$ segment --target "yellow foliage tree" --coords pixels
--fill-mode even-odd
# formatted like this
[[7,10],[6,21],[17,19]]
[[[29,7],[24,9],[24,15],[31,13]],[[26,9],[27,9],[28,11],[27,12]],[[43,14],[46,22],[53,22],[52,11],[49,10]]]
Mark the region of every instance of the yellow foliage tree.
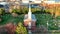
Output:
[[19,34],[27,34],[27,30],[26,27],[25,28],[21,22],[19,22],[16,28],[16,33]]

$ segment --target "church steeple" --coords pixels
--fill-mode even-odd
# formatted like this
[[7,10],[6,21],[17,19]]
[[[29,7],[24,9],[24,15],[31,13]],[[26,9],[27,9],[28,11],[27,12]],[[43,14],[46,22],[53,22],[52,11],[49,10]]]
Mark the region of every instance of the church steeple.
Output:
[[31,13],[32,15],[30,3],[29,5],[29,10],[28,15],[28,19],[31,19]]

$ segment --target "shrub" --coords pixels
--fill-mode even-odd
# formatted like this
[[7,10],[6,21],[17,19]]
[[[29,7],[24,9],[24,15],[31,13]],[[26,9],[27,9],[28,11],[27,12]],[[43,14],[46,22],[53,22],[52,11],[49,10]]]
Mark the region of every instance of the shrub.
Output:
[[5,12],[4,8],[0,8],[0,15],[4,14]]
[[27,14],[29,9],[27,7],[23,7],[22,12],[23,14]]
[[26,7],[21,8],[23,7],[20,8],[22,9],[11,9],[13,10],[9,13],[15,13],[20,14],[24,14],[28,13],[28,8]]
[[37,14],[41,12],[41,9],[37,8],[31,8],[31,10],[33,14],[37,13]]
[[19,22],[16,29],[16,33],[19,34],[27,34],[27,29],[25,28],[21,22]]
[[[19,9],[12,9],[12,12],[11,13],[23,14],[27,14],[29,10],[29,8],[27,7],[23,7],[22,9],[22,7]],[[31,11],[34,15],[34,13],[38,13],[37,14],[41,12],[43,13],[45,11],[43,11],[39,8],[31,8]]]
[[21,13],[20,9],[12,9],[12,12],[10,13],[17,13],[17,14]]
[[12,13],[13,18],[14,17],[17,17],[19,15],[15,13]]

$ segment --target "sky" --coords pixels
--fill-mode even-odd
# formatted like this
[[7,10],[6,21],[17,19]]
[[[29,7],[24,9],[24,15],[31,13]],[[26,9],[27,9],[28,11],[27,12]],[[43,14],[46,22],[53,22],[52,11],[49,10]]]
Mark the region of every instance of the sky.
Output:
[[[60,0],[47,0],[50,1],[60,2]],[[33,1],[35,0],[30,0]]]
[[49,0],[51,1],[60,2],[60,0]]
[[[60,0],[47,0],[49,1],[45,3],[49,3],[60,2]],[[27,1],[22,1],[25,3],[30,3]],[[35,0],[31,0],[29,1],[34,1],[37,2]],[[41,0],[36,3],[39,3],[41,1],[43,0]]]
[[[60,0],[47,0],[50,1],[60,2]],[[34,1],[36,0],[32,0],[30,1]]]
[[60,0],[55,0],[55,2],[60,2]]

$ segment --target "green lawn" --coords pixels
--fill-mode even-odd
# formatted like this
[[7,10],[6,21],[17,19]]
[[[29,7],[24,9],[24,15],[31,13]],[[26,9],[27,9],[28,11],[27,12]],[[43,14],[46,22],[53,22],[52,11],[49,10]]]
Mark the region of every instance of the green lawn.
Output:
[[0,25],[5,24],[11,22],[15,23],[22,22],[23,22],[24,15],[19,15],[18,17],[14,17],[10,14],[6,14],[2,16],[3,21],[0,23]]
[[[47,28],[47,20],[49,25],[48,28],[48,29],[52,29],[53,31],[53,29],[58,30],[58,22],[59,24],[58,20],[60,20],[60,17],[55,18],[57,19],[52,19],[52,16],[49,14],[35,14],[37,20],[36,23],[37,26],[42,25],[46,26]],[[1,25],[11,22],[15,23],[22,22],[23,23],[24,18],[24,14],[17,16],[19,17],[14,17],[10,14],[6,14],[2,16],[3,20],[4,21],[0,22],[0,26]],[[56,25],[55,26],[55,24],[56,24]]]

